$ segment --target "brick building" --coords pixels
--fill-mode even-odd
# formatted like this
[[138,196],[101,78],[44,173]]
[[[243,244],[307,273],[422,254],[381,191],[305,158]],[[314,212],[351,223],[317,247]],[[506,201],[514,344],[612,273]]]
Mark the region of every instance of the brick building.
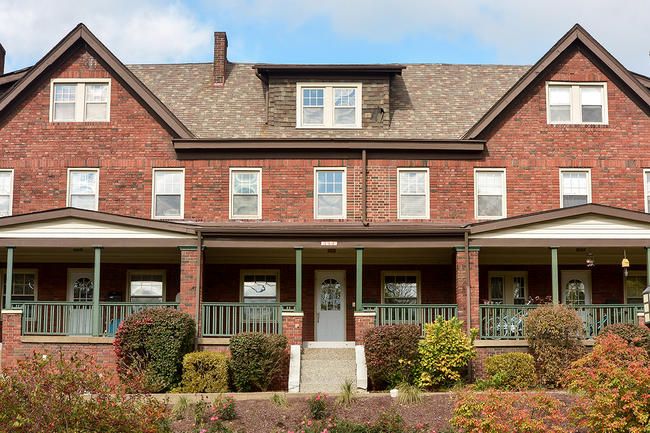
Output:
[[650,241],[650,78],[630,72],[577,24],[533,66],[413,64],[337,65],[244,64],[227,62],[227,35],[216,31],[213,64],[124,65],[81,23],[32,68],[0,74],[0,198],[1,278],[7,288],[2,299],[2,366],[12,365],[20,355],[43,345],[96,352],[105,363],[112,363],[112,336],[120,321],[146,303],[159,303],[191,313],[198,320],[197,345],[204,350],[225,350],[230,334],[246,330],[283,331],[294,345],[306,341],[361,341],[366,328],[377,324],[430,321],[437,315],[456,316],[481,332],[481,356],[504,350],[525,350],[520,324],[531,296],[580,305],[589,337],[606,321],[636,321],[640,293],[647,284]]

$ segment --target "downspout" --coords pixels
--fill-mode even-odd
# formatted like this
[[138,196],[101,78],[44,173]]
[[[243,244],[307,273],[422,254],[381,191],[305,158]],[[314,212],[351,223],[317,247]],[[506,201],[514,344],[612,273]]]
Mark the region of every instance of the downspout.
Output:
[[195,307],[196,336],[194,343],[194,352],[198,351],[199,326],[200,312],[201,308],[199,303],[200,299],[201,284],[202,266],[201,267],[202,259],[202,234],[201,230],[197,230],[197,272]]
[[367,220],[367,158],[366,149],[363,149],[362,152],[362,223],[364,227],[370,226]]
[[471,295],[470,272],[470,262],[469,243],[468,230],[464,234],[465,251],[466,259],[466,282],[467,310],[467,318],[466,316],[467,324],[467,333],[468,339],[471,335]]

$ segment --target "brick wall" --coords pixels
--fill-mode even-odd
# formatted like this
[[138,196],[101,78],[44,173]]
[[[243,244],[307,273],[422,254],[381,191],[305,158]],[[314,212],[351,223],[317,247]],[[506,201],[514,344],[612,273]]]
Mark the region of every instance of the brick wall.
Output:
[[466,254],[463,248],[459,248],[455,253],[456,283],[456,302],[458,306],[458,318],[463,321],[463,330],[466,331],[468,323],[468,315],[471,319],[471,328],[477,328],[479,323],[479,308],[478,304],[479,298],[479,273],[478,260],[479,252],[471,249],[469,253],[470,259],[470,294],[471,310],[468,314],[467,307],[467,287]]

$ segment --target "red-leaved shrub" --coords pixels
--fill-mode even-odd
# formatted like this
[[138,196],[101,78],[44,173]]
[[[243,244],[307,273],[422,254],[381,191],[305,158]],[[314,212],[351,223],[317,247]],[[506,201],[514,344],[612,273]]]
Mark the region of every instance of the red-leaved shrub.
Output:
[[399,325],[387,325],[371,328],[365,333],[365,351],[368,376],[371,380],[374,388],[379,389],[386,385],[393,387],[405,382],[410,384],[413,379],[413,369],[417,366],[419,358],[418,346],[420,339],[421,331],[420,326],[401,324]]

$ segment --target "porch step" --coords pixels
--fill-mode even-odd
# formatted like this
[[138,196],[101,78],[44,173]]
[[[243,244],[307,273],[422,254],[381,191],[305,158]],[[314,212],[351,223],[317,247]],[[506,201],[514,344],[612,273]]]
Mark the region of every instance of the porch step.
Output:
[[309,347],[303,348],[303,352],[301,357],[300,378],[300,392],[308,392],[339,393],[341,389],[341,385],[347,380],[352,381],[354,390],[356,390],[357,366],[354,346],[350,347],[330,347],[326,348],[320,347]]

